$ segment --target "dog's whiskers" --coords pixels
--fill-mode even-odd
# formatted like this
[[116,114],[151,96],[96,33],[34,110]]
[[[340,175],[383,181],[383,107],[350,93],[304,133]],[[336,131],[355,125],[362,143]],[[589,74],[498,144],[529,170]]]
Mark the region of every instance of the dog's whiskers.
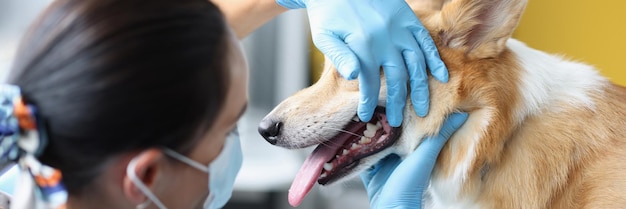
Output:
[[316,139],[316,140],[319,144],[323,144],[329,146],[337,145],[338,143],[334,141],[330,140],[331,141],[325,141],[320,139]]
[[324,129],[328,129],[337,131],[348,134],[359,137],[363,137],[363,135],[362,135],[348,131],[342,129],[338,129],[329,127],[321,127]]

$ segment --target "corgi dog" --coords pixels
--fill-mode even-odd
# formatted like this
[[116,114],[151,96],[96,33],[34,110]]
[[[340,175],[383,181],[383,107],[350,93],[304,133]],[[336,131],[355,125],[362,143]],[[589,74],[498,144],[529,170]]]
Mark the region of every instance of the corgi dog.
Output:
[[445,84],[429,78],[430,110],[426,117],[418,117],[407,99],[402,126],[395,129],[388,124],[384,110],[386,92],[384,75],[380,75],[382,86],[378,106],[371,121],[362,122],[355,116],[359,97],[358,81],[343,79],[328,60],[318,82],[284,100],[260,122],[259,131],[269,143],[290,149],[317,146],[304,163],[290,190],[289,199],[292,205],[298,205],[316,182],[325,185],[355,176],[388,155],[395,154],[404,157],[413,152],[424,137],[437,134],[445,118],[455,111],[469,113],[468,119],[449,140],[439,154],[423,204],[425,208],[567,208],[626,208],[626,88],[612,83],[591,66],[533,49],[521,42],[511,38],[527,4],[527,0],[451,0],[439,10],[421,10],[412,4],[414,11],[433,38],[441,56],[449,71],[449,81]]

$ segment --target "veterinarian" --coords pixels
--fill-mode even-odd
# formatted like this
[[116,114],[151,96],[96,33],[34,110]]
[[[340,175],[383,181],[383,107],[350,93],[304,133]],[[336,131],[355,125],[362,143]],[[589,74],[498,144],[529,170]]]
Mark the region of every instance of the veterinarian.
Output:
[[[264,1],[216,0],[232,29],[227,24],[219,10],[211,3],[199,0],[103,0],[97,1],[57,0],[44,12],[25,37],[16,57],[8,82],[0,87],[0,166],[18,163],[19,174],[12,204],[16,208],[222,208],[231,196],[234,180],[243,161],[235,125],[247,105],[247,66],[237,40],[288,8],[308,8],[315,44],[337,65],[341,74],[349,79],[359,79],[363,96],[358,115],[367,121],[371,116],[378,97],[379,66],[384,66],[388,87],[388,114],[399,126],[406,96],[406,81],[410,81],[412,101],[419,115],[427,114],[428,104],[425,66],[429,66],[432,75],[444,83],[447,79],[447,72],[425,28],[406,28],[419,23],[405,2],[398,0],[375,0],[365,5],[356,0]],[[392,155],[362,175],[373,208],[419,208],[423,188],[427,186],[429,176],[437,155],[447,139],[465,121],[465,114],[454,114],[447,120],[439,136],[425,139],[416,152],[403,161]]]

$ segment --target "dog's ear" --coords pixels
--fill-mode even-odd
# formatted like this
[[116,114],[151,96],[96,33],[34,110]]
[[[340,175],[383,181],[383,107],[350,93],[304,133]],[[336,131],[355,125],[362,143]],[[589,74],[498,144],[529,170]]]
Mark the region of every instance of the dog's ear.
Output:
[[454,0],[443,7],[440,14],[440,19],[442,27],[438,34],[444,46],[452,48],[460,48],[466,50],[466,53],[470,59],[477,59],[493,57],[501,53],[506,48],[506,42],[511,36],[517,26],[528,0]]

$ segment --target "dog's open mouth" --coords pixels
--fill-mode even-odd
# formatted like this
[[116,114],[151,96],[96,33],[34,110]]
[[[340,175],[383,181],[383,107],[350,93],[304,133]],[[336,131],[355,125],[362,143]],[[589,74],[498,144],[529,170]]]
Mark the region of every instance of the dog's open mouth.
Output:
[[354,168],[357,167],[361,159],[373,155],[395,143],[399,137],[400,128],[391,127],[384,112],[384,107],[377,107],[372,119],[368,122],[362,122],[356,117],[346,125],[340,133],[316,147],[309,157],[307,158],[293,182],[289,192],[289,201],[292,206],[298,206],[311,189],[316,181],[320,184],[325,185],[333,182],[351,173]]

